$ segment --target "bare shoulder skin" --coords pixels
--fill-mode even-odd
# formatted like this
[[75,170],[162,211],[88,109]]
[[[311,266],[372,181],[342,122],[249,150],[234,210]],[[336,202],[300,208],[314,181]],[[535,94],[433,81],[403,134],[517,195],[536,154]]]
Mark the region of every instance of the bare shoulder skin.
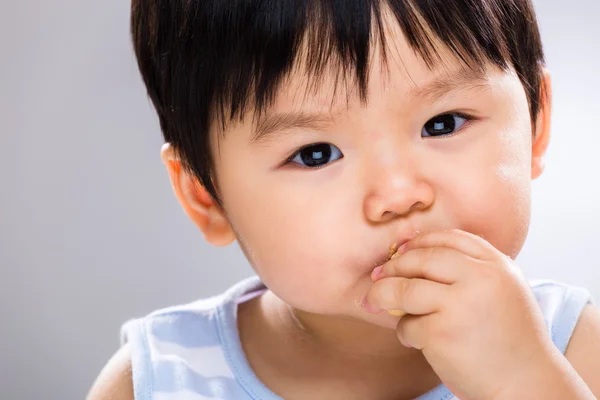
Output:
[[129,345],[125,345],[116,352],[100,373],[87,396],[87,400],[134,400],[133,385],[131,371],[131,351]]

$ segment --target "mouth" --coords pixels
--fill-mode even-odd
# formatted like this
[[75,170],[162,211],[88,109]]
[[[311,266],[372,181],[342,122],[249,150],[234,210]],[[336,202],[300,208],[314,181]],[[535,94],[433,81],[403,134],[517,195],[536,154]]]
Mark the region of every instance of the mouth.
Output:
[[381,255],[377,260],[378,260],[373,267],[374,268],[378,266],[382,265],[398,256],[397,250],[403,245],[411,240],[415,237],[421,232],[415,231],[409,235],[403,236],[403,238],[397,242],[393,242],[388,248],[386,253]]
[[390,247],[387,261],[393,259],[398,256],[398,255],[397,251],[399,247],[396,243],[392,243],[392,244]]

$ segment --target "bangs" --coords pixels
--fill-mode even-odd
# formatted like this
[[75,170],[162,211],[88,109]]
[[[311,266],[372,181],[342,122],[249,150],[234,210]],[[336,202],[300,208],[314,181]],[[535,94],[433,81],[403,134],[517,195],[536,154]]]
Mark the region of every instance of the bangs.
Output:
[[[231,7],[223,0],[214,2],[209,21],[194,13],[196,20],[188,22],[189,30],[182,32],[183,37],[195,37],[195,30],[210,23],[231,29],[201,32],[205,39],[200,53],[212,53],[209,59],[216,64],[208,67],[210,73],[201,66],[198,75],[210,80],[212,104],[211,117],[217,119],[224,131],[226,122],[243,118],[249,109],[259,116],[271,105],[284,79],[301,64],[310,87],[318,88],[326,71],[334,71],[335,80],[334,91],[340,81],[356,86],[362,103],[367,101],[369,62],[372,48],[379,41],[383,66],[387,63],[386,31],[384,13],[391,13],[391,23],[397,23],[411,47],[431,70],[441,62],[439,44],[443,45],[469,68],[481,68],[490,62],[504,70],[512,63],[500,21],[508,19],[503,16],[506,0],[492,1],[341,0],[275,1],[245,1]],[[215,75],[209,78],[207,72]]]
[[363,103],[367,100],[369,62],[374,45],[379,45],[382,65],[387,63],[386,29],[396,22],[409,45],[431,70],[441,62],[440,52],[449,50],[465,66],[475,69],[491,64],[503,70],[513,67],[525,89],[533,123],[539,110],[544,59],[540,36],[531,0],[192,0],[132,0],[131,32],[137,61],[149,95],[156,109],[165,140],[173,145],[187,168],[196,174],[214,197],[210,173],[212,166],[208,137],[212,126],[225,128],[227,122],[243,119],[248,110],[259,116],[271,106],[285,78],[301,66],[310,84],[317,88],[325,72],[334,71],[335,87],[339,81],[349,82],[356,88]]

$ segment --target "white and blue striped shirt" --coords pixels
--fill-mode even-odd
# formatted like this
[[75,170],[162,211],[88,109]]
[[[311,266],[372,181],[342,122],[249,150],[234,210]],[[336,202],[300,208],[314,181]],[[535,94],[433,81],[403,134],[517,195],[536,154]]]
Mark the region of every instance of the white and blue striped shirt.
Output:
[[[130,320],[122,326],[121,343],[128,342],[131,346],[132,372],[135,400],[282,400],[256,377],[244,355],[237,330],[237,305],[267,290],[257,277],[252,277],[237,284],[221,295],[187,304],[158,310],[142,318]],[[579,317],[585,305],[593,300],[587,290],[551,281],[532,281],[531,285],[555,345],[564,353]],[[443,384],[421,396],[416,400],[458,400]]]

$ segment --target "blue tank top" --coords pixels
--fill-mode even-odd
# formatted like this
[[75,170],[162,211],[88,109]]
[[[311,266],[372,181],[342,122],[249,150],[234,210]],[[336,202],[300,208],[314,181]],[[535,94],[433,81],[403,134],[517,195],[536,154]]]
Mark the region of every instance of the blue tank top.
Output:
[[[153,312],[143,318],[133,319],[125,323],[121,330],[121,344],[129,343],[131,349],[132,375],[135,400],[280,400],[282,399],[262,383],[253,372],[243,352],[237,329],[237,308],[239,304],[263,293],[266,289],[258,277],[251,277],[233,286],[221,295],[187,304],[167,308]],[[563,355],[585,304],[593,302],[587,290],[552,281],[531,281],[531,285],[554,343]],[[417,400],[458,400],[443,384],[420,396]]]

